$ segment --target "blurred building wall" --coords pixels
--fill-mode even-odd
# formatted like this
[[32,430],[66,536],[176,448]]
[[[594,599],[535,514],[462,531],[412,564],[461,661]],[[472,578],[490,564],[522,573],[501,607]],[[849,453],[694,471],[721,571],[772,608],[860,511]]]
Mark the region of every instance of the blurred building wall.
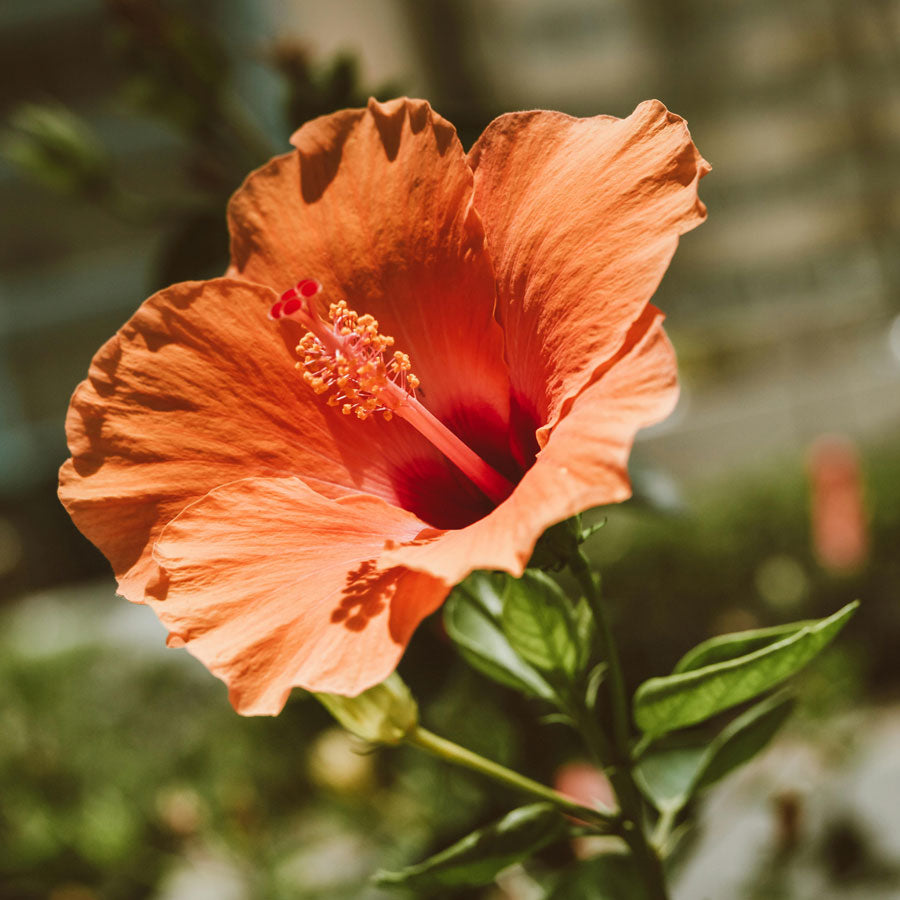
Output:
[[[277,83],[259,77],[261,51],[276,41],[296,40],[323,57],[343,49],[357,54],[370,84],[392,77],[410,94],[426,94],[470,142],[492,115],[509,109],[548,106],[576,114],[628,114],[639,100],[655,95],[689,119],[696,142],[715,169],[701,186],[711,220],[685,239],[658,296],[680,353],[685,391],[676,416],[644,439],[641,452],[682,475],[697,477],[799,448],[820,431],[839,430],[863,436],[891,432],[900,420],[900,341],[888,339],[900,307],[898,236],[900,215],[900,1],[799,0],[791,4],[760,0],[560,0],[552,4],[531,0],[320,0],[265,0],[259,3],[204,4],[211,26],[227,35],[265,125],[277,100]],[[69,393],[84,373],[92,353],[150,291],[158,239],[151,229],[123,223],[96,209],[59,201],[0,164],[0,209],[4,210],[0,251],[0,488],[11,494],[51,479],[63,456],[62,421]],[[58,99],[85,115],[115,150],[117,166],[145,189],[169,190],[181,146],[166,128],[122,117],[110,97],[115,74],[103,49],[103,9],[91,0],[8,0],[0,6],[0,104],[5,112],[20,100]]]

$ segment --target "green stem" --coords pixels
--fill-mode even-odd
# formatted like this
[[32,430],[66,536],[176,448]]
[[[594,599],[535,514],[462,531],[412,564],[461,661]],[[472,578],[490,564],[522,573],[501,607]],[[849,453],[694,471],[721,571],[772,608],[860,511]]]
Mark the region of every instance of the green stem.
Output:
[[608,691],[610,695],[614,744],[618,748],[627,748],[630,740],[629,707],[622,669],[616,644],[608,624],[605,608],[602,602],[596,578],[591,570],[589,561],[580,548],[571,560],[571,569],[581,585],[592,611],[603,656],[607,666]]
[[678,809],[672,808],[667,808],[662,811],[654,829],[651,842],[660,854],[664,856],[674,828],[678,812]]
[[592,711],[585,710],[581,718],[582,733],[593,753],[607,762],[605,771],[616,794],[622,815],[618,832],[628,845],[645,880],[651,900],[669,900],[661,859],[644,832],[643,802],[632,775],[630,753],[630,708],[617,647],[610,629],[596,578],[583,551],[579,548],[570,555],[570,567],[578,580],[591,607],[596,624],[600,647],[607,665],[607,691],[612,719],[612,741],[608,738],[598,724]]
[[555,791],[550,788],[433,733],[417,725],[405,737],[406,742],[451,763],[465,767],[498,781],[516,790],[529,794],[554,805],[565,813],[591,823],[596,832],[609,833],[617,829],[617,817],[599,810],[584,806]]

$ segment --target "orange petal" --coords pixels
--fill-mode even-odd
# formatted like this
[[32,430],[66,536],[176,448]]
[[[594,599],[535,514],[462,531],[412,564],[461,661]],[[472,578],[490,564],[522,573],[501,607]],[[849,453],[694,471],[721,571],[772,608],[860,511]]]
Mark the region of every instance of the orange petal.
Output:
[[166,526],[155,547],[155,556],[169,577],[166,600],[151,603],[163,624],[214,674],[228,684],[231,703],[242,714],[278,714],[292,687],[353,696],[384,679],[395,667],[417,624],[441,603],[450,586],[428,575],[378,565],[386,539],[413,541],[423,526],[414,516],[373,497],[357,495],[330,501],[294,478],[250,478],[219,487],[191,505]]
[[422,385],[420,399],[459,436],[481,451],[486,431],[495,436],[505,432],[508,415],[508,379],[502,357],[502,336],[493,317],[494,285],[482,224],[472,205],[473,176],[453,126],[433,112],[426,102],[403,99],[317,118],[303,126],[291,139],[298,151],[275,159],[249,177],[230,203],[229,216],[232,239],[232,263],[241,276],[282,291],[303,277],[317,278],[323,285],[322,303],[346,299],[351,309],[376,316],[382,333],[394,336],[397,348],[408,353]]
[[626,465],[636,431],[667,416],[678,398],[675,354],[662,328],[662,314],[650,305],[629,332],[620,351],[598,378],[576,398],[567,414],[559,421],[537,458],[509,498],[486,517],[464,529],[444,532],[428,543],[396,548],[384,556],[385,563],[407,566],[455,584],[476,568],[501,569],[520,576],[539,537],[547,527],[586,509],[627,499],[631,495]]
[[60,471],[60,496],[79,529],[105,553],[118,577],[120,594],[138,602],[162,589],[150,552],[159,530],[188,504],[215,486],[253,475],[299,475],[312,487],[329,496],[366,491],[395,502],[410,490],[402,476],[416,465],[432,465],[440,473],[450,465],[404,422],[352,421],[324,403],[306,386],[294,368],[295,324],[275,325],[265,315],[275,296],[266,288],[233,279],[179,284],[148,299],[122,329],[95,356],[87,378],[73,395],[66,426],[72,458]]
[[491,123],[470,152],[469,159],[476,176],[476,206],[484,221],[497,279],[498,317],[506,333],[506,350],[514,394],[533,408],[533,419],[548,426],[539,435],[541,443],[569,402],[594,378],[598,366],[615,354],[654,292],[676,248],[679,235],[701,223],[706,209],[697,197],[697,181],[710,169],[692,144],[685,122],[657,101],[647,101],[624,120],[601,116],[584,120],[544,111],[507,114]]

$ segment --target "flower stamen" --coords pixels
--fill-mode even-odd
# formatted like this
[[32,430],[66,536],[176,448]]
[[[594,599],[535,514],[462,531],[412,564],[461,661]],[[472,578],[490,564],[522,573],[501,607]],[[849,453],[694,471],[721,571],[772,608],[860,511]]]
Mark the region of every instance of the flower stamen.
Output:
[[343,414],[365,420],[377,412],[388,422],[395,415],[405,419],[470,478],[488,497],[499,503],[513,491],[513,485],[484,461],[419,402],[415,394],[420,381],[413,372],[409,355],[399,350],[392,350],[394,338],[380,333],[377,320],[368,314],[358,314],[343,300],[330,304],[327,322],[321,319],[311,299],[322,290],[321,283],[312,279],[304,279],[283,293],[269,311],[269,319],[295,318],[308,329],[296,347],[300,360],[296,365],[307,385],[330,406],[340,408]]

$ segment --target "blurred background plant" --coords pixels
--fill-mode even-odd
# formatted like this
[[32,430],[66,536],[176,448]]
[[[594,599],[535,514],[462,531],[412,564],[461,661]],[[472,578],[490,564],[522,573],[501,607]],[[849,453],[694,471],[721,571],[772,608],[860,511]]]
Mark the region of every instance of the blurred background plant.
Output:
[[[836,648],[803,681],[798,715],[764,760],[710,795],[675,894],[680,897],[893,897],[900,863],[900,730],[896,702],[900,670],[900,253],[900,5],[894,0],[715,3],[711,0],[447,0],[168,2],[153,0],[7,0],[0,8],[0,106],[5,122],[0,149],[0,635],[0,895],[1,899],[377,897],[366,879],[377,868],[397,868],[507,810],[511,801],[477,780],[401,750],[364,753],[299,696],[277,720],[242,720],[229,710],[223,688],[183,654],[165,650],[152,615],[114,599],[106,563],[74,530],[55,498],[55,470],[65,456],[62,424],[68,397],[95,351],[149,293],[176,280],[213,276],[228,265],[224,205],[247,172],[287,146],[288,134],[310,117],[403,92],[424,96],[457,126],[467,146],[495,114],[528,106],[625,116],[644,97],[657,96],[689,120],[696,143],[715,167],[702,186],[712,221],[685,238],[657,297],[680,355],[684,394],[673,418],[642,437],[635,458],[635,501],[594,515],[609,519],[590,545],[615,608],[627,675],[634,683],[667,670],[688,646],[717,632],[827,614],[858,595],[865,605]],[[453,739],[548,782],[569,759],[567,735],[537,725],[530,702],[482,681],[453,654],[435,620],[421,629],[401,667],[429,722]],[[594,886],[558,875],[578,851],[555,848],[527,868],[507,871],[493,889],[445,896],[594,898]]]

